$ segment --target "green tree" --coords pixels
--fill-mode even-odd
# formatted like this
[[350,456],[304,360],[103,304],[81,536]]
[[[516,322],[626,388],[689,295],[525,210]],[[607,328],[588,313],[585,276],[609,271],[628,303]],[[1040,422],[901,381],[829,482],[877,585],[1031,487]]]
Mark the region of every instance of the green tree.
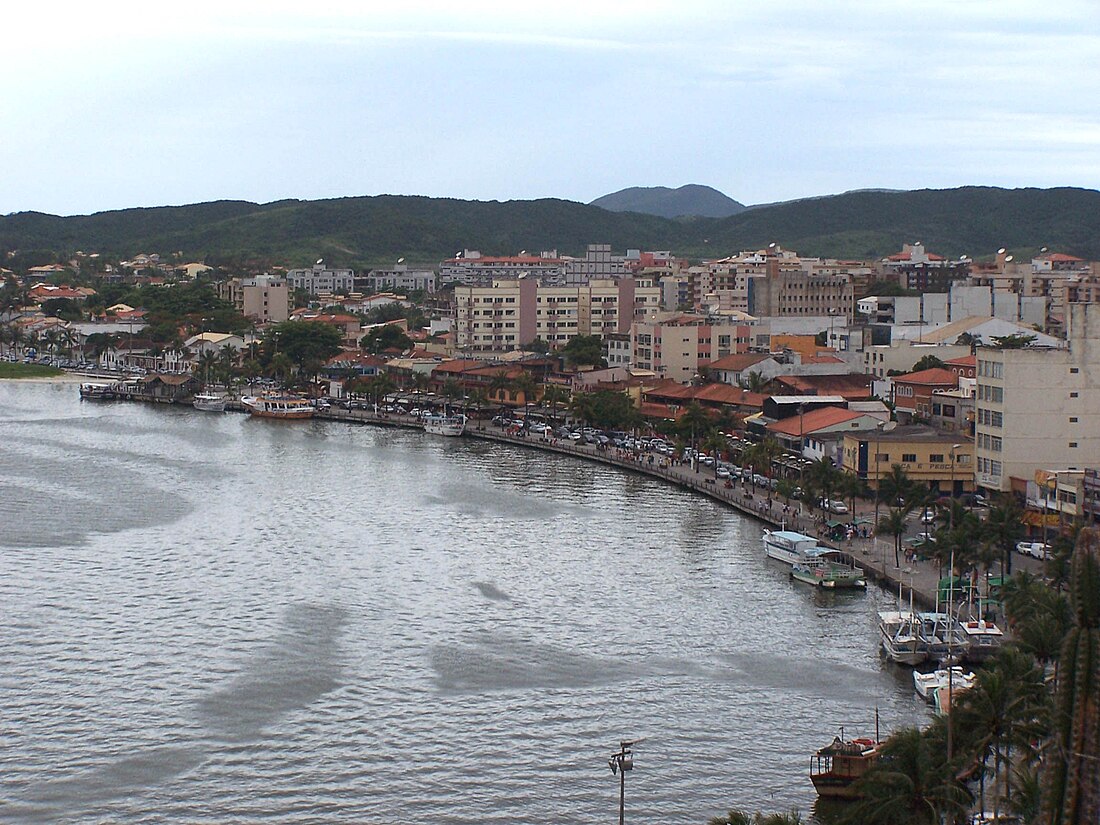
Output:
[[265,337],[265,347],[271,351],[273,358],[275,353],[286,355],[297,368],[301,368],[306,360],[324,362],[341,351],[341,336],[339,330],[329,324],[306,321],[287,321],[271,327]]
[[921,357],[913,366],[911,372],[917,372],[929,369],[938,368],[945,368],[945,363],[939,358],[932,354]]
[[887,515],[881,518],[876,526],[877,534],[893,536],[894,541],[895,567],[900,567],[900,558],[901,538],[904,534],[906,529],[906,512],[900,508],[891,508]]
[[570,365],[575,366],[589,365],[594,366],[606,366],[603,356],[602,339],[597,335],[578,335],[569,340],[560,351]]
[[371,329],[361,340],[359,345],[369,353],[377,354],[386,350],[398,350],[403,352],[412,348],[414,344],[411,338],[398,326],[393,323]]

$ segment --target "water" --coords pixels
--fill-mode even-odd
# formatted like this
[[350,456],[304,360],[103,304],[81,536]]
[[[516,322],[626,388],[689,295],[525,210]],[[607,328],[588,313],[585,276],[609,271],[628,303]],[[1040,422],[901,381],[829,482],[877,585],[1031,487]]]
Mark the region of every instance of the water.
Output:
[[850,735],[870,734],[877,705],[887,730],[926,718],[906,674],[880,662],[874,613],[891,601],[884,593],[820,594],[789,582],[784,567],[762,558],[759,524],[687,492],[611,468],[502,445],[328,422],[283,423],[138,404],[79,402],[75,385],[0,384],[0,820],[22,822],[259,822],[596,823],[616,817],[618,784],[605,763],[620,738],[645,737],[626,785],[629,822],[700,823],[732,807],[809,810],[814,797],[806,775],[809,754],[845,724]]

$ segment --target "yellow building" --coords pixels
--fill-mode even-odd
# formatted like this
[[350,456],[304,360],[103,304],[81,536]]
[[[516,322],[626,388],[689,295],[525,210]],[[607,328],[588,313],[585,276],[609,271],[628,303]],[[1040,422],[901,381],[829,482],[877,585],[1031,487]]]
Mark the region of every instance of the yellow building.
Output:
[[842,450],[842,469],[866,481],[872,490],[878,490],[879,479],[890,474],[894,465],[900,465],[910,479],[929,486],[933,490],[946,495],[951,489],[955,495],[974,490],[973,442],[960,437],[958,433],[946,433],[924,425],[911,425],[871,432],[853,433],[844,436]]

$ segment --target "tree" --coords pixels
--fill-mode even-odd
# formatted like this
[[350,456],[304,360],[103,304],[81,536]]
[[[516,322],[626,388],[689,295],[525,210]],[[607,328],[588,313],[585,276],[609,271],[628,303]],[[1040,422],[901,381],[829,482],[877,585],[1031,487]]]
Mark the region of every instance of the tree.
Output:
[[570,365],[575,366],[589,365],[594,366],[606,366],[603,356],[603,350],[601,338],[597,335],[578,335],[569,340],[560,351]]
[[414,343],[410,337],[398,326],[394,324],[385,324],[385,325],[373,328],[360,340],[360,346],[369,353],[376,354],[388,350],[398,350],[403,352],[413,347]]
[[568,403],[570,396],[569,391],[564,387],[558,384],[544,384],[541,402],[549,408],[551,420],[556,419],[560,408],[564,407]]
[[545,354],[549,352],[550,349],[549,344],[539,337],[537,337],[529,342],[520,346],[520,349],[523,351],[541,354]]
[[880,534],[893,536],[894,540],[895,567],[900,567],[900,556],[901,538],[904,534],[906,529],[906,512],[900,508],[891,508],[888,514],[880,519],[875,531]]
[[883,746],[874,766],[857,782],[856,787],[862,798],[849,807],[842,818],[845,823],[868,825],[936,825],[961,819],[970,807],[970,794],[948,764],[933,726],[926,732],[913,728],[904,729],[891,736]]
[[1013,552],[1018,541],[1022,538],[1024,531],[1022,520],[1023,513],[1014,496],[1008,493],[996,499],[989,510],[981,528],[981,535],[1000,549],[1002,554],[1002,571],[1005,576],[1011,575]]
[[1004,336],[993,336],[991,339],[993,347],[1000,349],[1021,349],[1030,346],[1038,337],[1034,335],[1020,334],[1013,334]]
[[925,355],[914,364],[911,372],[917,372],[929,369],[938,368],[945,368],[945,363],[939,358],[934,355]]
[[300,321],[288,321],[272,326],[265,338],[265,346],[271,348],[273,357],[276,352],[287,356],[294,365],[300,368],[306,360],[324,362],[341,351],[341,336],[339,330],[331,325],[320,322]]
[[522,394],[524,407],[524,421],[527,422],[530,407],[539,388],[539,383],[531,373],[525,371],[512,382],[512,388],[516,398]]
[[739,381],[740,387],[754,393],[762,393],[768,381],[760,371],[750,371],[747,375],[743,375]]
[[489,397],[499,401],[502,409],[505,407],[508,393],[512,386],[512,382],[508,377],[505,370],[498,371],[490,380],[489,387]]

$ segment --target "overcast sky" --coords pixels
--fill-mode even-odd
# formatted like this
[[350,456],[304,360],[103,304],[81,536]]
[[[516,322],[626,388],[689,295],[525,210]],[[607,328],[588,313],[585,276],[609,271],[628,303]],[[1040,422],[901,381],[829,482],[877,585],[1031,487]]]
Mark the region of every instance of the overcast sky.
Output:
[[64,214],[222,199],[265,201],[394,193],[491,200],[555,197],[585,201],[628,186],[708,184],[747,204],[872,187],[912,189],[966,185],[1100,187],[1100,5],[1093,0],[850,0],[660,0],[553,2],[468,0],[193,2],[85,3],[42,1],[6,6],[3,17],[0,213],[33,210]]

